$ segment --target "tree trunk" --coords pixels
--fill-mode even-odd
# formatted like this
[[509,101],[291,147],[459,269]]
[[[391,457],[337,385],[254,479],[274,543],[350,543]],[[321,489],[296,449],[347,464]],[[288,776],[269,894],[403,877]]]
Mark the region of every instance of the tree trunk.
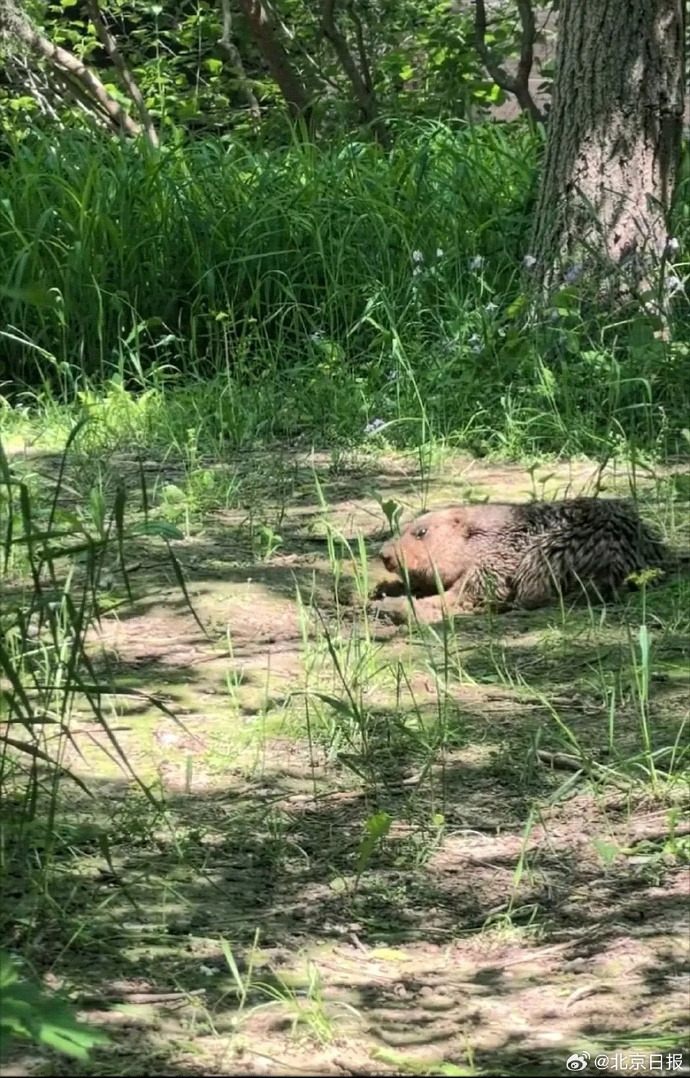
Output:
[[563,0],[560,10],[556,70],[547,142],[531,245],[538,281],[548,289],[582,274],[600,283],[608,277],[607,294],[618,299],[650,288],[667,243],[666,218],[677,174],[684,105],[684,0]]
[[307,91],[291,63],[289,56],[276,35],[267,6],[260,0],[237,0],[238,6],[246,20],[251,34],[263,59],[266,63],[272,76],[280,88],[291,115],[294,119],[303,118],[308,124],[311,112],[311,105]]

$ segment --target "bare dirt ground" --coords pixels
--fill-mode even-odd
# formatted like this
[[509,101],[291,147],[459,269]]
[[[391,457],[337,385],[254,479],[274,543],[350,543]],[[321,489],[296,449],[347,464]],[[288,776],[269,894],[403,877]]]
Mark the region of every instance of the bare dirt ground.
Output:
[[[383,574],[374,557],[387,526],[381,502],[395,498],[411,512],[467,497],[515,500],[590,490],[598,475],[591,462],[528,470],[451,457],[428,474],[409,459],[265,458],[255,455],[234,462],[247,504],[208,513],[173,550],[184,573],[192,612],[166,554],[149,541],[132,541],[127,553],[136,602],[105,613],[93,640],[94,661],[117,688],[109,726],[135,774],[154,787],[165,811],[155,809],[121,765],[111,739],[93,719],[76,722],[63,762],[94,788],[98,808],[75,796],[68,847],[53,897],[60,914],[41,930],[49,977],[68,990],[78,986],[83,1013],[108,1027],[116,1047],[97,1054],[94,1067],[18,1055],[3,1073],[100,1074],[566,1074],[570,1053],[587,1050],[614,1071],[638,1054],[637,1072],[654,1074],[649,1052],[682,1053],[690,983],[687,867],[678,853],[686,829],[678,787],[633,785],[614,768],[598,671],[607,685],[620,674],[631,649],[619,621],[582,611],[458,619],[451,642],[364,619],[357,536],[369,553],[368,588]],[[648,716],[662,745],[677,739],[688,702],[688,641],[666,605]],[[609,782],[559,767],[563,723],[599,768],[612,764]],[[357,862],[367,821],[383,811],[392,818],[390,831],[359,876]],[[616,746],[636,752],[640,726],[630,692],[621,694]],[[135,491],[138,467],[124,457],[111,464]],[[335,584],[327,529],[345,558]],[[602,479],[610,491],[630,478],[607,470]],[[344,700],[350,717],[329,708],[327,695]],[[315,499],[313,473],[318,473],[325,504]],[[166,465],[165,481],[182,482]]]

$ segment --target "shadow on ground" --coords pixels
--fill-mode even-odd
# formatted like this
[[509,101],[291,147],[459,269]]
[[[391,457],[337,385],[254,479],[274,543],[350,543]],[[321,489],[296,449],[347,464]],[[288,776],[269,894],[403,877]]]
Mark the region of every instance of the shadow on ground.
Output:
[[[358,530],[373,554],[383,528],[383,512],[362,485],[414,502],[414,476],[368,467],[323,479],[330,510],[319,509],[300,486],[314,475],[304,463],[274,478],[274,503],[209,516],[203,530],[173,547],[186,581],[187,598],[160,543],[137,538],[126,545],[135,602],[122,606],[117,557],[105,569],[101,619],[90,645],[116,745],[92,714],[76,713],[63,761],[90,784],[92,800],[63,782],[54,815],[40,775],[32,818],[24,801],[6,805],[3,933],[49,982],[71,991],[88,1016],[110,1028],[114,1044],[85,1065],[16,1053],[10,1074],[457,1073],[448,1067],[475,1067],[487,1073],[566,1074],[565,1060],[575,1049],[625,1052],[640,1044],[680,1045],[690,981],[684,830],[674,778],[687,703],[687,585],[677,581],[622,606],[457,619],[452,630],[406,631],[364,617],[361,562],[342,545],[335,578],[323,531],[326,518],[354,548]],[[490,488],[493,497],[525,495],[530,482],[523,469],[465,464],[432,491],[433,501]],[[652,635],[648,690],[641,705],[639,627],[644,617]],[[282,545],[262,559],[260,521],[272,520]],[[381,812],[390,818],[390,832],[367,849],[366,837]],[[237,464],[270,486],[266,464]],[[566,484],[573,474],[563,470],[552,482]]]

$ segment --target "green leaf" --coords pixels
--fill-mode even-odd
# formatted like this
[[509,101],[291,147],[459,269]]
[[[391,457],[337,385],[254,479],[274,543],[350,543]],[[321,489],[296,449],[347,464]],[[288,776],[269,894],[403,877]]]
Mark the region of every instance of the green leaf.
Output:
[[371,816],[365,823],[365,827],[371,836],[378,840],[383,837],[389,832],[392,822],[392,817],[387,813],[382,811]]
[[34,110],[39,106],[33,97],[25,95],[19,97],[10,99],[6,104],[9,104],[9,107],[16,112],[20,111],[22,108]]
[[397,533],[399,529],[399,522],[403,509],[403,505],[393,498],[380,503],[389,525],[392,532]]
[[367,833],[360,844],[359,854],[356,867],[356,874],[358,878],[370,860],[377,843],[389,832],[392,822],[392,818],[387,812],[379,812],[370,817],[365,823],[365,829]]
[[315,692],[314,695],[323,702],[328,704],[338,714],[348,719],[352,718],[353,712],[351,704],[338,698],[334,697],[329,694],[319,692]]
[[579,307],[580,299],[579,293],[576,287],[565,287],[558,292],[552,300],[553,306],[557,308],[562,316]]
[[166,521],[159,520],[155,521],[150,520],[136,523],[128,530],[131,536],[141,535],[150,536],[156,536],[167,539],[178,540],[184,539],[184,535],[172,524]]
[[513,302],[508,306],[506,313],[508,318],[515,318],[527,303],[527,297],[523,294],[519,294]]
[[57,302],[57,295],[53,292],[39,285],[29,285],[19,288],[7,287],[0,287],[0,296],[17,301],[23,302],[36,307],[54,307]]
[[[72,511],[64,509],[56,509],[53,520],[55,525],[59,525],[66,529],[70,529],[74,532],[81,534],[85,533],[83,523],[76,513]],[[54,533],[49,533],[46,538],[54,538]]]
[[21,982],[14,963],[8,955],[1,953],[0,958],[0,1054],[4,1054],[12,1039],[29,1040],[46,1045],[75,1059],[86,1060],[92,1047],[109,1043],[109,1038],[99,1031],[77,1020],[70,1005],[55,994],[49,995],[36,986],[28,982]]
[[161,493],[164,501],[181,503],[186,500],[186,496],[183,490],[175,484],[169,483],[164,486]]
[[593,839],[593,844],[595,849],[601,860],[606,867],[610,866],[614,862],[620,851],[618,846],[614,843],[608,841],[597,837]]

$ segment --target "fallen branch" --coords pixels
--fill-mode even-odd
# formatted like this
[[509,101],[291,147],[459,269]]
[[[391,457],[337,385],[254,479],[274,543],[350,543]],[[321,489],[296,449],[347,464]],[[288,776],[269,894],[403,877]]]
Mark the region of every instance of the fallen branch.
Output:
[[100,79],[69,51],[53,43],[35,30],[24,17],[12,21],[11,32],[31,50],[74,78],[107,116],[111,123],[131,136],[136,137],[141,134],[141,128],[127,112],[108,92]]

